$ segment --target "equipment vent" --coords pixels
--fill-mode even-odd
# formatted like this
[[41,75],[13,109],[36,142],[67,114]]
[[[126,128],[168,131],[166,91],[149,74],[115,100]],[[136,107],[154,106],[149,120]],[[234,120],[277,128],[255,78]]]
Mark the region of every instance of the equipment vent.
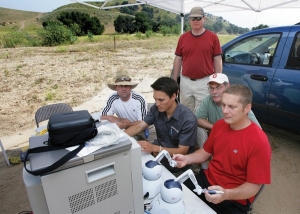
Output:
[[118,211],[113,214],[120,214],[120,211]]
[[72,214],[84,209],[95,204],[93,188],[91,188],[76,194],[68,197]]
[[97,200],[97,202],[100,202],[114,196],[118,194],[117,188],[117,184],[116,179],[114,179],[112,180],[102,184],[95,187],[96,196]]

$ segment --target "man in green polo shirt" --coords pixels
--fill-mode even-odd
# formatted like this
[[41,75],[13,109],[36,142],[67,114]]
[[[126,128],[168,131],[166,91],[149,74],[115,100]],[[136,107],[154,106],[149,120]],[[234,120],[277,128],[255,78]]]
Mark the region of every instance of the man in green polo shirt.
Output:
[[[219,119],[223,118],[222,107],[222,96],[224,91],[230,86],[228,78],[225,74],[221,73],[216,73],[209,76],[208,87],[210,95],[206,96],[202,101],[199,107],[195,113],[197,120],[198,125],[197,136],[197,143],[199,148],[203,148],[203,145],[207,139],[208,135],[214,124]],[[251,109],[248,115],[249,119],[260,127],[261,127],[254,114]],[[201,167],[206,168],[205,164]]]

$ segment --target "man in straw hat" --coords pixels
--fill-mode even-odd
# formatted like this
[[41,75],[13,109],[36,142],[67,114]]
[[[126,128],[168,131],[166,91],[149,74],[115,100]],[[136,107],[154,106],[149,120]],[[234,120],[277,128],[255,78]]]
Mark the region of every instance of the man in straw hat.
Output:
[[[204,28],[205,19],[206,19],[203,8],[199,7],[192,8],[189,16],[190,22],[191,30],[181,35],[178,42],[175,53],[175,57],[173,67],[173,73],[172,77],[175,81],[180,76],[180,102],[189,108],[194,112],[198,107],[204,97],[208,95],[206,83],[207,84],[209,75],[222,72],[222,60],[221,56],[222,52],[218,36],[214,33]],[[180,75],[181,69],[183,70]]]
[[[147,104],[143,95],[132,90],[139,84],[136,82],[132,82],[131,78],[127,72],[122,70],[116,71],[116,76],[113,82],[106,84],[109,88],[116,91],[110,95],[107,100],[106,105],[103,109],[102,113],[101,120],[107,120],[118,125],[120,129],[126,129],[129,127],[134,125],[139,122],[143,120],[147,112]],[[145,139],[145,136],[141,133],[137,139]]]

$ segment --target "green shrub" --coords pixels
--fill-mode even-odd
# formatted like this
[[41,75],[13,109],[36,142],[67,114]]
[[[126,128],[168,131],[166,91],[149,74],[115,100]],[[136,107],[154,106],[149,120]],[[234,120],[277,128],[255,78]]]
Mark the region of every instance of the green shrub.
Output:
[[141,38],[143,37],[141,32],[137,32],[135,36],[139,39],[143,39]]
[[25,39],[22,31],[18,31],[14,29],[10,32],[10,33],[4,36],[3,35],[5,43],[4,46],[5,48],[9,48],[16,47],[21,44],[25,42],[24,41]]
[[74,38],[73,32],[61,23],[59,22],[49,22],[47,26],[43,29],[38,32],[39,35],[42,41],[42,45],[47,46],[57,46],[63,44],[74,43]]
[[160,27],[160,33],[164,36],[165,36],[172,33],[172,31],[170,27],[163,25]]
[[9,32],[9,33],[3,36],[4,40],[4,46],[5,48],[9,48],[21,46],[32,46],[30,47],[40,46],[40,42],[38,38],[36,37],[31,36],[27,33],[23,31],[20,31],[14,28]]
[[171,29],[172,34],[179,35],[180,35],[181,31],[180,33],[181,29],[181,26],[179,25],[174,25],[176,26],[172,26]]
[[79,25],[76,23],[74,23],[70,25],[70,27],[71,31],[75,34],[73,35],[80,35],[81,30]]
[[55,95],[54,93],[50,92],[49,91],[46,95],[45,99],[46,101],[50,101],[54,99]]
[[73,44],[77,41],[78,37],[73,34],[71,35],[70,36],[70,42],[69,40],[70,44]]
[[88,35],[87,35],[90,42],[93,42],[94,41],[93,34],[90,32],[88,32]]
[[149,38],[151,37],[153,33],[152,30],[147,30],[145,33],[146,37]]
[[41,46],[41,42],[38,37],[34,36],[32,36],[24,32],[26,43],[25,45],[28,47],[36,47]]

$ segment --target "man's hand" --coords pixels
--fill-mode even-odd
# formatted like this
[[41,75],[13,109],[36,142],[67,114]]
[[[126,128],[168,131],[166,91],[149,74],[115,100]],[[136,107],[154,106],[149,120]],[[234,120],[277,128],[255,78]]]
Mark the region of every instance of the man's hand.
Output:
[[172,159],[176,161],[177,165],[176,167],[178,168],[182,168],[188,164],[188,157],[186,155],[178,154],[174,154],[172,158]]
[[221,203],[223,201],[227,199],[227,194],[225,189],[220,186],[214,185],[216,186],[211,186],[206,189],[211,190],[218,190],[224,192],[224,194],[210,194],[207,192],[205,192],[205,197],[208,202],[216,204]]
[[172,79],[174,79],[177,83],[177,79],[180,75],[181,68],[182,62],[182,57],[178,56],[175,56],[174,62],[173,65],[173,72]]
[[106,120],[112,123],[116,123],[119,119],[120,120],[118,117],[110,115],[104,115],[106,116],[101,116],[100,119],[102,120]]
[[154,149],[155,145],[154,145],[151,143],[147,141],[143,140],[144,141],[138,141],[138,143],[141,147],[141,149],[143,152],[150,153],[155,152]]

